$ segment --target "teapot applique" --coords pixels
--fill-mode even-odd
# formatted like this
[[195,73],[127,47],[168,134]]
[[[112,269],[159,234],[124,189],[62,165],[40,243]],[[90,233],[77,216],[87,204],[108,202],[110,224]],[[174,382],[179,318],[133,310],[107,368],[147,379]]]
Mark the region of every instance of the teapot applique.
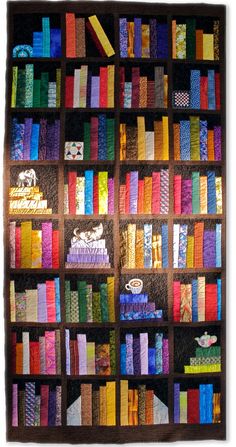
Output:
[[209,347],[217,341],[217,336],[213,335],[211,336],[206,332],[203,333],[205,334],[200,337],[195,337],[195,339],[198,343],[198,345],[204,348],[208,348]]

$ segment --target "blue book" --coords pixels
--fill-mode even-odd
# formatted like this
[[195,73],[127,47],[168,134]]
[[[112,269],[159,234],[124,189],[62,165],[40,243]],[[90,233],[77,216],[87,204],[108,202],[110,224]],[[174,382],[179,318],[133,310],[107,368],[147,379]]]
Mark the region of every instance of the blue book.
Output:
[[124,343],[120,345],[120,361],[121,373],[122,375],[126,375],[127,374],[126,371],[126,343],[125,345]]
[[17,118],[13,118],[12,123],[11,143],[10,150],[11,156],[11,160],[23,160],[24,156],[24,135],[25,125],[20,123],[18,123]]
[[178,268],[186,268],[187,252],[187,241],[188,225],[186,224],[180,224],[179,239],[179,251],[178,264]]
[[217,281],[217,320],[221,320],[221,289],[222,283],[220,278],[218,278]]
[[204,384],[200,384],[199,387],[199,420],[200,424],[202,424],[206,423],[206,391],[205,389],[206,385]]
[[185,161],[186,160],[190,160],[190,121],[186,120],[181,120],[180,123],[180,156],[181,160]]
[[205,387],[205,400],[206,404],[205,413],[205,423],[207,423],[211,424],[213,421],[213,384],[206,384]]
[[32,124],[31,138],[30,145],[30,160],[38,160],[38,155],[39,141],[40,125],[38,124]]
[[200,70],[191,70],[190,75],[190,108],[195,109],[200,109]]
[[152,224],[144,224],[144,268],[152,268]]
[[194,280],[196,279],[192,280],[192,321],[194,322],[198,322],[198,280]]
[[175,383],[174,386],[174,423],[180,423],[180,385],[179,383]]
[[157,58],[164,58],[164,59],[168,58],[168,26],[167,24],[157,23]]
[[120,56],[121,58],[125,58],[128,57],[128,40],[127,23],[127,19],[125,18],[120,18],[119,21],[119,28],[120,34],[119,32],[120,44]]
[[33,57],[37,58],[38,57],[43,57],[43,33],[41,32],[33,32]]
[[208,70],[208,109],[210,110],[214,110],[216,109],[215,94],[215,71],[213,70]]
[[168,228],[167,224],[163,224],[161,228],[162,240],[162,268],[168,268]]
[[163,334],[161,333],[156,333],[155,336],[155,353],[156,357],[155,366],[156,374],[162,374],[163,370],[163,360],[162,356],[163,338]]
[[137,303],[137,304],[142,303],[148,303],[148,294],[120,294],[120,304],[124,304]]
[[141,18],[134,18],[134,57],[141,58],[142,56],[142,33],[141,22]]
[[49,17],[43,17],[42,20],[43,39],[43,57],[50,57],[50,24]]
[[59,322],[61,321],[60,301],[60,286],[59,277],[55,277],[57,278],[54,278],[55,288],[55,294],[56,312],[56,321]]
[[60,58],[61,56],[61,30],[56,28],[50,30],[50,57],[53,58]]
[[216,268],[221,268],[222,264],[221,255],[221,224],[216,224]]
[[216,196],[215,177],[215,172],[213,171],[207,171],[207,199],[208,213],[211,214],[216,214]]
[[106,119],[106,115],[104,114],[99,114],[98,117],[98,160],[106,160],[107,158],[107,140],[106,136],[107,130]]
[[202,161],[206,161],[208,160],[207,143],[208,134],[207,121],[203,120],[200,120],[200,160]]
[[85,173],[85,215],[89,215],[93,214],[93,170],[86,170]]
[[155,348],[148,348],[148,374],[156,374],[156,352]]

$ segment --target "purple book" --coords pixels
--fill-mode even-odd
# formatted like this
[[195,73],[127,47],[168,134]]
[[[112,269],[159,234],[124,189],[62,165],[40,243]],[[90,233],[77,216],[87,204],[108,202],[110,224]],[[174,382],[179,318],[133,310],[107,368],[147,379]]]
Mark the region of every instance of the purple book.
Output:
[[160,58],[166,59],[168,56],[168,25],[166,24],[162,24],[158,23],[157,26],[157,57]]
[[47,120],[45,119],[40,119],[40,126],[39,145],[39,152],[38,159],[41,160],[46,160],[47,158],[47,149],[46,145],[47,129]]
[[221,161],[222,157],[221,150],[221,126],[214,126],[214,145],[215,157],[215,161]]
[[55,143],[55,124],[47,124],[46,143],[46,159],[48,160],[52,160],[53,158],[54,149]]
[[204,231],[203,250],[203,264],[205,268],[211,268],[216,266],[216,234],[214,230],[206,230]]
[[138,171],[131,171],[130,176],[130,214],[137,214],[138,198]]
[[50,390],[49,393],[48,414],[48,426],[55,426],[56,416],[56,391],[54,390]]
[[141,18],[134,18],[134,57],[141,58],[142,56],[142,37]]
[[181,198],[181,214],[192,214],[192,180],[190,179],[182,179]]
[[42,268],[52,268],[52,223],[50,222],[46,222],[42,223]]
[[163,374],[169,374],[169,348],[168,339],[163,338],[162,348],[162,352],[163,370]]
[[128,56],[127,49],[128,40],[127,25],[127,19],[125,18],[120,18],[119,21],[120,40],[120,56],[121,58],[125,58]]
[[24,123],[25,124],[24,131],[24,137],[23,144],[24,148],[23,157],[24,160],[30,160],[30,149],[31,135],[33,120],[32,118],[25,118]]
[[60,120],[55,120],[54,128],[54,132],[55,138],[54,145],[52,151],[52,160],[59,160],[60,148]]
[[39,283],[38,285],[37,283],[38,299],[38,322],[46,322],[48,321],[47,316],[46,296],[46,284],[44,283]]
[[139,338],[134,338],[133,343],[133,357],[134,371],[134,375],[140,375],[141,373],[140,353],[140,342]]
[[100,94],[99,90],[100,80],[99,76],[92,76],[91,81],[91,108],[98,108],[99,106],[99,102]]
[[126,334],[125,338],[126,342],[126,372],[128,375],[132,375],[134,374],[133,355],[133,334]]
[[180,385],[179,383],[175,383],[174,386],[174,423],[180,423]]
[[108,214],[114,214],[114,178],[108,178]]
[[155,19],[150,19],[149,23],[150,27],[150,57],[153,58],[157,58],[157,20]]

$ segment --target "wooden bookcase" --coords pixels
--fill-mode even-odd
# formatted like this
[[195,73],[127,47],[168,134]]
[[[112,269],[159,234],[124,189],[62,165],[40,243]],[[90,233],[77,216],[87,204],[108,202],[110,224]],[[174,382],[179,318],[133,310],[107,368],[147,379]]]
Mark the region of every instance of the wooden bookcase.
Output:
[[[4,192],[5,226],[4,240],[5,286],[4,293],[5,309],[6,361],[7,441],[33,442],[80,443],[112,443],[185,440],[224,439],[226,435],[225,370],[225,303],[226,299],[225,252],[225,206],[226,202],[225,159],[225,7],[220,5],[194,4],[173,4],[114,2],[53,2],[35,1],[29,2],[13,1],[8,3],[8,47],[6,85],[6,125],[4,163]],[[64,169],[70,162],[64,161],[65,121],[66,114],[77,112],[83,119],[83,113],[102,112],[114,112],[115,124],[115,161],[89,161],[73,162],[73,166],[111,165],[114,169],[115,187],[115,214],[111,216],[94,216],[95,220],[111,220],[113,224],[114,265],[111,269],[85,270],[65,270],[64,235],[64,226],[66,221],[72,219],[91,220],[91,216],[64,215],[63,205]],[[214,162],[175,161],[173,154],[173,115],[179,111],[172,109],[173,69],[180,64],[189,64],[188,60],[172,60],[171,20],[173,16],[216,17],[220,19],[220,61],[191,61],[192,65],[202,66],[206,64],[219,67],[221,79],[221,111],[203,111],[204,115],[216,115],[220,117],[222,129],[222,161]],[[33,269],[9,269],[9,220],[13,217],[8,214],[8,192],[10,184],[10,167],[21,165],[40,168],[45,165],[58,167],[58,213],[49,216],[21,215],[13,216],[24,220],[29,219],[42,220],[57,219],[60,233],[60,268],[56,270]],[[59,328],[61,333],[61,347],[62,371],[60,376],[14,376],[11,372],[11,327],[44,327],[45,323],[11,323],[10,318],[9,284],[11,274],[20,275],[26,273],[34,276],[53,273],[60,277],[61,309],[62,323],[46,323],[46,327]],[[81,426],[75,427],[66,427],[67,389],[67,380],[80,380],[86,377],[90,382],[102,380],[99,376],[66,376],[64,327],[105,328],[114,328],[116,336],[116,375],[111,377],[116,381],[116,397],[117,425],[112,427]],[[65,109],[65,77],[67,64],[73,60],[65,58],[65,12],[86,14],[111,15],[114,21],[115,55],[106,61],[115,65],[115,109]],[[132,65],[134,61],[141,65],[157,62],[165,63],[168,75],[168,109],[124,109],[121,114],[152,114],[156,112],[167,114],[169,119],[169,146],[170,156],[168,161],[119,161],[119,125],[121,112],[117,93],[119,89],[119,65]],[[61,107],[57,109],[11,109],[12,66],[18,61],[12,58],[13,38],[13,16],[17,14],[22,15],[22,25],[26,14],[37,14],[41,15],[56,14],[60,16],[62,36],[62,57],[57,59],[49,59],[47,63],[57,62],[61,68]],[[194,376],[174,372],[174,328],[199,327],[208,327],[212,325],[220,327],[222,358],[222,372],[210,374],[219,379],[221,392],[221,423],[203,425],[173,424],[173,384],[176,379],[189,379]],[[65,323],[64,276],[73,274],[115,274],[115,297],[116,319],[115,323]],[[168,215],[119,215],[119,177],[121,166],[165,166],[169,168],[170,188],[170,207]],[[217,166],[221,167],[223,186],[223,215],[205,215],[175,216],[173,210],[173,175],[176,166],[206,166]],[[221,273],[222,283],[222,320],[214,322],[184,323],[174,323],[172,319],[173,298],[172,287],[174,273],[182,274],[207,273]],[[174,272],[173,265],[173,221],[184,220],[205,220],[216,219],[222,222],[222,254],[223,264],[221,269],[179,269]],[[60,379],[62,387],[62,427],[11,427],[12,398],[11,391],[12,382],[15,378],[36,380],[49,379]],[[119,225],[122,220],[147,222],[151,219],[164,219],[168,224],[169,244],[168,249],[169,269],[153,269],[129,270],[120,268],[119,249]],[[11,119],[13,111],[19,114],[27,112],[30,117],[39,113],[45,116],[50,112],[57,112],[61,122],[60,153],[60,161],[10,161],[10,145]],[[120,330],[127,328],[142,328],[144,327],[164,327],[168,329],[170,364],[170,371],[168,375],[120,376]],[[168,295],[168,321],[159,322],[145,321],[119,322],[119,279],[123,274],[142,275],[167,275]],[[149,379],[156,383],[162,379],[166,379],[168,384],[169,424],[131,427],[119,425],[120,389],[119,385],[121,377],[132,380]],[[168,25],[169,60],[143,59],[120,59],[119,50],[119,19],[121,15],[144,16],[166,16]],[[75,58],[75,61],[85,63],[103,62],[104,58],[99,57]],[[201,113],[201,110],[180,110],[187,116]],[[44,62],[44,59],[29,58],[22,61],[26,63]],[[195,378],[200,379],[209,375],[205,374],[196,374]]]

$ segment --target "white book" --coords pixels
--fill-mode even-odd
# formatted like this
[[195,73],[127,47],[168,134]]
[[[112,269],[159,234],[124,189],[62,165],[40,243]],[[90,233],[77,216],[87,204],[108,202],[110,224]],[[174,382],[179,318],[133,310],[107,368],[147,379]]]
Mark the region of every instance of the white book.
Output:
[[140,333],[140,350],[141,368],[141,375],[147,375],[148,373],[148,333]]
[[80,69],[75,69],[74,72],[74,84],[73,101],[73,108],[79,108],[80,106]]
[[81,396],[80,396],[68,407],[67,412],[67,426],[80,426],[81,424]]
[[168,408],[155,394],[153,404],[154,409],[153,413],[154,419],[154,424],[165,424],[169,423],[169,419]]
[[23,351],[23,374],[30,374],[30,357],[29,338],[29,332],[24,332],[22,333]]
[[87,375],[87,345],[86,334],[77,334],[78,351],[79,361],[79,375]]
[[84,215],[85,213],[85,177],[77,177],[76,182],[76,214],[79,214]]
[[152,131],[146,131],[145,134],[145,140],[146,156],[146,160],[153,160],[155,159],[154,150],[154,132]]
[[178,268],[179,249],[179,237],[180,225],[178,224],[174,224],[173,239],[173,266],[174,268]]

